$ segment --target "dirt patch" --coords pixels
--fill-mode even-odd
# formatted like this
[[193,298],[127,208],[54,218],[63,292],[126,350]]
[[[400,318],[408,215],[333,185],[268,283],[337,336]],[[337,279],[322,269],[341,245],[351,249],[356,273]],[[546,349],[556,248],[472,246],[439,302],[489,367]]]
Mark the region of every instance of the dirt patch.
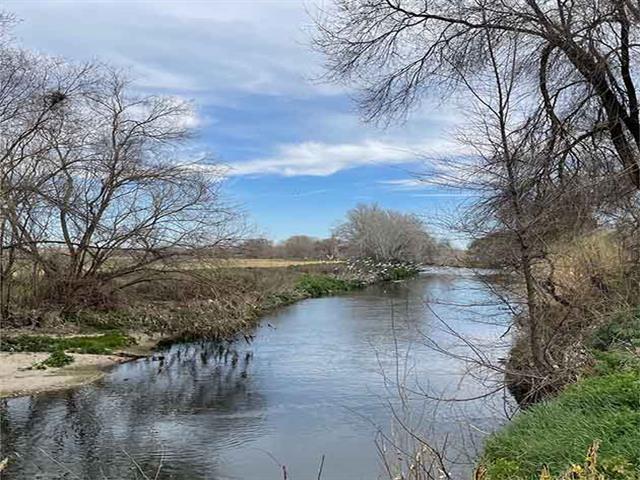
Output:
[[70,354],[74,357],[74,362],[68,366],[60,368],[49,368],[45,370],[29,369],[33,364],[43,361],[48,357],[49,353],[14,353],[0,352],[0,397],[8,397],[34,394],[46,391],[59,390],[83,385],[100,379],[109,368],[132,359],[123,356],[111,355]]

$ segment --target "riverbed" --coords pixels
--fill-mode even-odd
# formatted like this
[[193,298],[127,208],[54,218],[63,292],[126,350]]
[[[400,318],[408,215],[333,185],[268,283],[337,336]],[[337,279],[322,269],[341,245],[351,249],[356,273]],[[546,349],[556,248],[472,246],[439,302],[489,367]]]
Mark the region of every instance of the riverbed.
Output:
[[[388,458],[395,458],[393,444],[408,446],[404,424],[438,445],[446,444],[458,475],[469,473],[484,438],[505,422],[505,398],[489,377],[473,369],[461,358],[471,353],[464,341],[469,339],[497,358],[505,352],[504,332],[510,316],[493,302],[486,288],[468,271],[460,269],[432,269],[407,282],[381,284],[341,296],[306,300],[264,317],[252,340],[223,345],[205,342],[177,345],[152,357],[118,366],[99,382],[73,390],[2,400],[2,458],[9,457],[5,479],[133,479],[282,480],[285,474],[289,480],[318,479],[341,480],[388,478],[381,450],[386,449]],[[431,397],[478,398],[467,402],[439,402]]]

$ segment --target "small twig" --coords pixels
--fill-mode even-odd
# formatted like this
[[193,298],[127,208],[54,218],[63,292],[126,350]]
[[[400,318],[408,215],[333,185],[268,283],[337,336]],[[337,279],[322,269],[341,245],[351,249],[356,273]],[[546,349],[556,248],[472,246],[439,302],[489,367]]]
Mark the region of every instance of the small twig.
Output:
[[321,480],[322,472],[325,459],[325,455],[323,454],[321,458],[321,460],[318,473],[317,480]]
[[50,460],[70,474],[75,478],[81,480],[81,478],[67,467],[49,455],[44,449],[40,448],[38,449]]
[[134,458],[130,455],[123,449],[122,450],[122,451],[131,461],[143,477],[146,480],[150,480],[149,478],[142,469],[141,467]]
[[154,477],[154,480],[158,480],[163,464],[164,456],[164,454],[163,453],[160,457],[160,461]]

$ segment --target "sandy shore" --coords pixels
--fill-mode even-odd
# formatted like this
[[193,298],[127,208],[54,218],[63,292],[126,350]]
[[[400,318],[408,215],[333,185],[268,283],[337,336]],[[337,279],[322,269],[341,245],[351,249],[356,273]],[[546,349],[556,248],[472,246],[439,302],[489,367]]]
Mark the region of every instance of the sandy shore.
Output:
[[[103,377],[108,370],[114,366],[140,358],[149,356],[163,337],[133,332],[129,334],[134,339],[136,343],[110,355],[103,355],[66,353],[74,357],[74,361],[67,366],[60,368],[48,368],[44,370],[28,369],[33,365],[48,358],[50,353],[22,353],[0,352],[0,398],[34,394],[47,391],[60,390],[76,387],[98,380]],[[33,331],[26,332],[18,330],[3,331],[3,335],[33,334]],[[47,331],[37,333],[47,335]],[[75,335],[64,335],[70,337]]]
[[49,353],[14,353],[0,352],[0,397],[27,395],[46,391],[59,390],[78,386],[95,381],[101,378],[109,368],[132,359],[120,356],[110,355],[71,354],[74,358],[74,362],[66,367],[58,368],[47,368],[46,370],[28,369],[33,364],[44,360],[48,357]]

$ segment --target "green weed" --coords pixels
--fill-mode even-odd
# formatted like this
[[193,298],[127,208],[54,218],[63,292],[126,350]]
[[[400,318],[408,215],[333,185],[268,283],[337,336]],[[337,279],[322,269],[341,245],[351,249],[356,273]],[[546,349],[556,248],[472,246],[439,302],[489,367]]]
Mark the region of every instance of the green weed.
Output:
[[300,277],[296,286],[296,289],[311,297],[320,297],[353,290],[360,286],[358,283],[324,275],[311,275],[307,274]]
[[75,360],[72,356],[65,354],[63,350],[58,350],[51,354],[48,358],[41,362],[35,364],[33,368],[37,369],[56,368],[60,368],[70,364]]
[[601,350],[608,350],[618,348],[640,348],[640,308],[636,308],[631,310],[626,310],[616,315],[613,320],[597,330],[592,337],[592,347]]
[[49,352],[68,351],[76,353],[91,354],[109,354],[116,350],[124,347],[133,343],[133,339],[119,332],[111,332],[100,335],[92,336],[58,337],[39,335],[24,335],[3,338],[0,347],[0,351],[19,352]]

